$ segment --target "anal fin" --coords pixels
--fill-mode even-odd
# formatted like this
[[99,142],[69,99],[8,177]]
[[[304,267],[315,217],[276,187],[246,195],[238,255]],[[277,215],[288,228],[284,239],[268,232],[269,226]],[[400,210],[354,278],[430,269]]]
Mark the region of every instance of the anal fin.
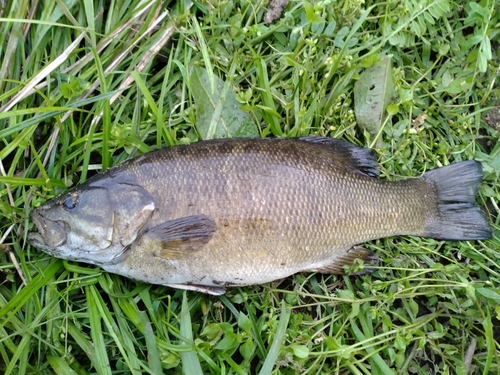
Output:
[[374,271],[373,267],[378,267],[379,259],[377,255],[373,253],[362,247],[355,246],[350,249],[342,256],[336,259],[332,264],[328,264],[311,270],[312,272],[316,272],[326,274],[336,274],[340,275],[345,274],[344,266],[353,266],[355,261],[358,259],[364,260],[364,268],[362,271],[356,272],[351,273],[351,275],[358,275],[370,273]]

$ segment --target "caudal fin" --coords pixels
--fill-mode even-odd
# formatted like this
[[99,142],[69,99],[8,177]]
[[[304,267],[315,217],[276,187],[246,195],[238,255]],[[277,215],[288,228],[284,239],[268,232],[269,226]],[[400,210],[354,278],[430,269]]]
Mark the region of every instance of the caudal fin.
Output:
[[482,177],[482,167],[479,162],[471,160],[450,165],[430,171],[424,174],[421,179],[431,185],[438,196],[438,210],[435,216],[428,219],[426,227],[426,236],[437,239],[454,240],[478,240],[491,238],[492,234],[490,226],[482,210],[474,203]]

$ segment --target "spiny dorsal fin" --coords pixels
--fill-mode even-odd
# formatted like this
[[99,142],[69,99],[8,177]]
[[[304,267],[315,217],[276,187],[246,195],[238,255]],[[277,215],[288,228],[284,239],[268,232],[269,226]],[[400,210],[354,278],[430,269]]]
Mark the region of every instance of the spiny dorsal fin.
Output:
[[333,153],[344,161],[344,163],[352,167],[358,171],[372,177],[377,177],[380,173],[379,166],[375,160],[374,155],[372,150],[355,145],[346,141],[332,138],[312,136],[310,137],[302,137],[298,140],[314,144],[324,148]]

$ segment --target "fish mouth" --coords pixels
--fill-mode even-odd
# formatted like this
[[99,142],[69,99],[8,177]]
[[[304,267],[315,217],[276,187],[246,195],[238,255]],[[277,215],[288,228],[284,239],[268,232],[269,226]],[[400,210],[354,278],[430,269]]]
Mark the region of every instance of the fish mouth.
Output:
[[66,243],[67,237],[63,222],[55,221],[49,219],[42,214],[39,209],[36,209],[31,212],[31,217],[39,232],[28,232],[28,242],[34,246],[43,249],[52,249],[63,245]]
[[45,242],[43,238],[40,233],[36,232],[29,232],[28,235],[28,243],[33,246],[38,247],[46,246]]

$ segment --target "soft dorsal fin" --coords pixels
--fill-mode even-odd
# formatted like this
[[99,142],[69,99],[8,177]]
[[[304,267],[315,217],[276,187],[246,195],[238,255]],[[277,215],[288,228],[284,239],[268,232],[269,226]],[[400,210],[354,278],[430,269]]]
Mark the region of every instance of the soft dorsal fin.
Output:
[[373,151],[369,149],[358,146],[343,140],[325,137],[312,136],[308,137],[302,137],[298,140],[315,144],[334,153],[338,157],[339,157],[348,165],[360,172],[372,177],[377,177],[380,173],[379,166],[375,160]]

